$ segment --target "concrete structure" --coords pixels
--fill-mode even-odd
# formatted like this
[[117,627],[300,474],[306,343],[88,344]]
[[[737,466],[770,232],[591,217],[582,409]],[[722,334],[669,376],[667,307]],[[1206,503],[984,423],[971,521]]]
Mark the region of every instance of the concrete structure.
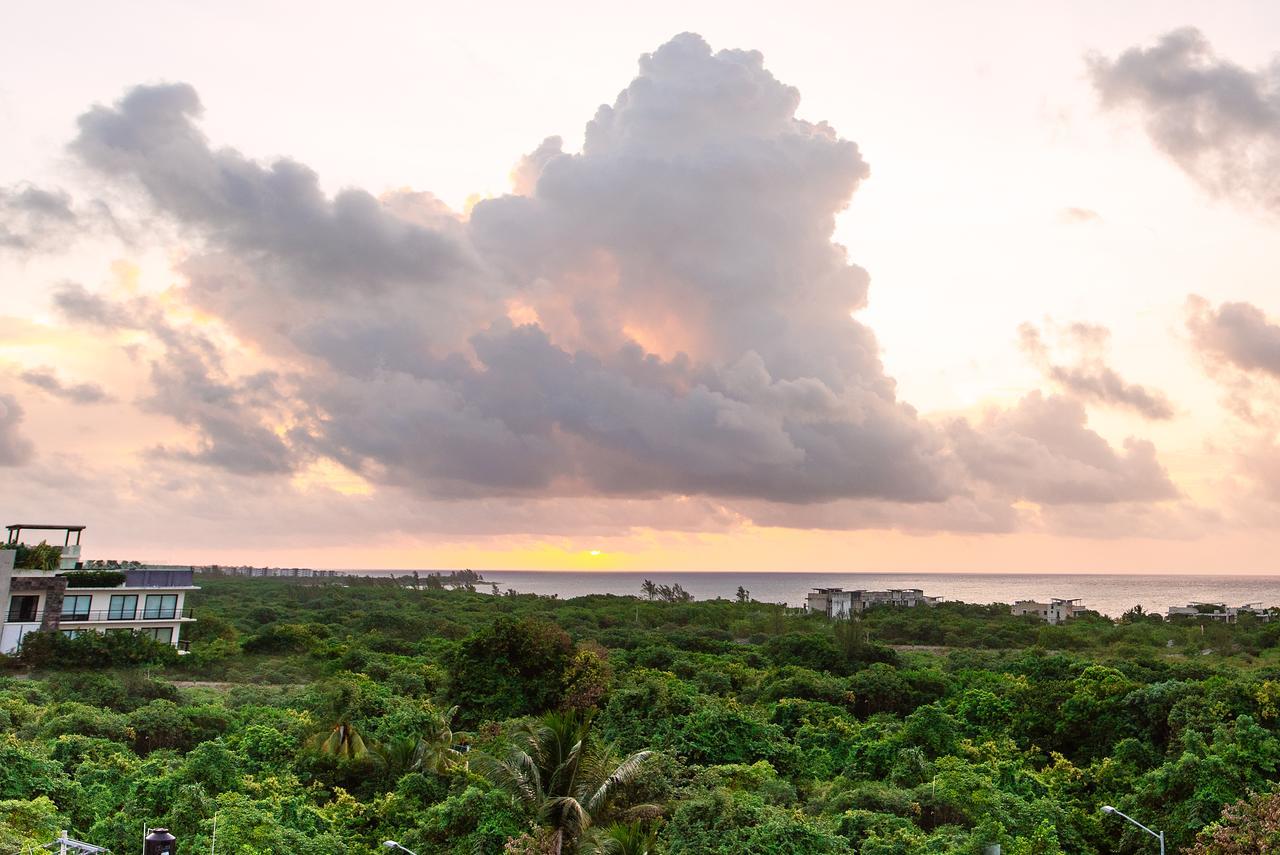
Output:
[[1012,605],[1011,610],[1012,615],[1033,615],[1051,624],[1059,624],[1067,620],[1074,618],[1087,611],[1078,598],[1074,599],[1053,598],[1047,603],[1031,600],[1019,600]]
[[[142,633],[185,650],[186,643],[181,640],[182,626],[195,621],[184,603],[187,592],[197,590],[190,567],[150,567],[122,569],[123,583],[102,587],[86,587],[87,578],[75,575],[81,569],[79,541],[83,526],[11,525],[6,546],[16,546],[23,530],[55,531],[66,535],[59,570],[53,572],[15,567],[16,549],[0,549],[0,601],[5,609],[0,627],[0,653],[16,653],[25,635],[35,631],[58,631],[73,635],[86,631],[128,631]],[[75,546],[69,556],[67,546]],[[69,543],[74,533],[76,544]]]
[[1252,603],[1230,608],[1223,603],[1192,603],[1182,607],[1168,607],[1167,614],[1168,618],[1185,617],[1229,623],[1236,623],[1240,614],[1251,614],[1261,621],[1268,623],[1273,616],[1273,610],[1266,608],[1260,603]]
[[821,613],[830,618],[842,619],[857,615],[874,605],[890,605],[908,607],[935,605],[941,598],[924,595],[922,589],[891,589],[886,591],[846,590],[839,588],[815,588],[806,597],[806,610],[812,613]]

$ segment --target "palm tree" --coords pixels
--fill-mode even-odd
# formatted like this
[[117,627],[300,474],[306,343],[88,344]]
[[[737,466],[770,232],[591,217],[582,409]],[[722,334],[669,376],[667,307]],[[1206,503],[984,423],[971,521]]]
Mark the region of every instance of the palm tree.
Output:
[[657,595],[657,585],[652,580],[644,579],[641,586],[642,591],[650,601],[654,600]]
[[344,719],[338,721],[327,734],[323,732],[312,738],[312,746],[321,753],[343,759],[355,761],[377,759],[377,755],[367,744],[356,727]]
[[452,721],[458,710],[456,705],[442,714],[438,713],[417,742],[412,765],[412,769],[429,771],[438,774],[444,774],[466,763],[466,759],[463,753],[454,747],[455,734],[452,728]]
[[570,848],[595,819],[605,812],[617,791],[633,780],[644,762],[653,752],[642,751],[620,761],[610,749],[593,742],[590,731],[591,719],[571,711],[548,714],[515,734],[511,750],[502,759],[480,754],[472,763],[472,769],[490,780],[495,786],[508,792],[517,803],[536,814],[539,823],[552,829],[552,854],[560,855],[567,843]]
[[593,832],[585,844],[584,855],[652,855],[656,852],[657,832],[655,828],[647,828],[640,823],[614,823]]
[[384,770],[389,776],[391,780],[397,780],[405,773],[415,768],[416,760],[420,743],[419,739],[409,736],[391,738],[378,743],[376,752]]

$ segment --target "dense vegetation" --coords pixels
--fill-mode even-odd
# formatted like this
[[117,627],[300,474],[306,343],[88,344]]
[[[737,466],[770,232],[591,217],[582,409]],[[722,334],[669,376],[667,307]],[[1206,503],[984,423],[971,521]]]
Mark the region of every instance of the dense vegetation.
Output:
[[503,596],[371,580],[309,580],[202,578],[190,656],[129,636],[37,637],[0,683],[0,854],[50,840],[61,829],[119,852],[136,852],[143,823],[170,827],[186,852],[208,852],[216,814],[218,853],[373,853],[386,838],[425,853],[649,852],[654,853],[978,853],[990,842],[1015,855],[1152,852],[1153,841],[1098,809],[1108,803],[1168,833],[1171,847],[1209,855],[1267,850],[1280,838],[1280,809],[1272,785],[1280,755],[1280,623],[1200,626],[1132,612],[1117,622],[1094,616],[1053,628],[992,605],[873,610],[859,621],[834,623],[748,600],[693,602],[648,589],[635,598]]

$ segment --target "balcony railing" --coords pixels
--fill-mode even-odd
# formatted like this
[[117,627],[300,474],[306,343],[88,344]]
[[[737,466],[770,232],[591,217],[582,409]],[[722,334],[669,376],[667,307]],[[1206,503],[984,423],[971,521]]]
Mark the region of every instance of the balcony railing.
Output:
[[[182,609],[172,608],[150,609],[140,607],[133,610],[91,610],[72,612],[62,612],[59,617],[60,624],[83,622],[151,621],[163,621],[193,618],[193,611],[189,606]],[[41,620],[38,615],[35,620]]]

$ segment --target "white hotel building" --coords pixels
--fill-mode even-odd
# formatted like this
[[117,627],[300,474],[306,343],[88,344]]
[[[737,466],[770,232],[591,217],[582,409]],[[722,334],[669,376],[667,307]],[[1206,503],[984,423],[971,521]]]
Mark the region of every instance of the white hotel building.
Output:
[[22,531],[40,532],[37,542],[48,541],[61,550],[60,565],[56,572],[15,567],[16,549],[0,548],[0,603],[5,607],[3,625],[0,629],[0,653],[16,654],[26,633],[37,631],[58,631],[72,635],[87,631],[142,633],[185,651],[187,644],[181,637],[184,626],[195,621],[185,603],[186,593],[199,589],[194,585],[191,567],[159,567],[119,568],[123,581],[102,587],[85,586],[96,580],[86,575],[76,575],[84,569],[80,557],[80,539],[85,526],[71,525],[19,524],[7,526],[7,547],[22,543]]
[[830,618],[846,619],[860,614],[869,608],[880,605],[890,605],[903,607],[934,606],[940,601],[940,597],[925,595],[921,589],[892,589],[885,591],[851,590],[847,591],[841,588],[814,588],[806,597],[806,610],[812,613],[823,614]]

